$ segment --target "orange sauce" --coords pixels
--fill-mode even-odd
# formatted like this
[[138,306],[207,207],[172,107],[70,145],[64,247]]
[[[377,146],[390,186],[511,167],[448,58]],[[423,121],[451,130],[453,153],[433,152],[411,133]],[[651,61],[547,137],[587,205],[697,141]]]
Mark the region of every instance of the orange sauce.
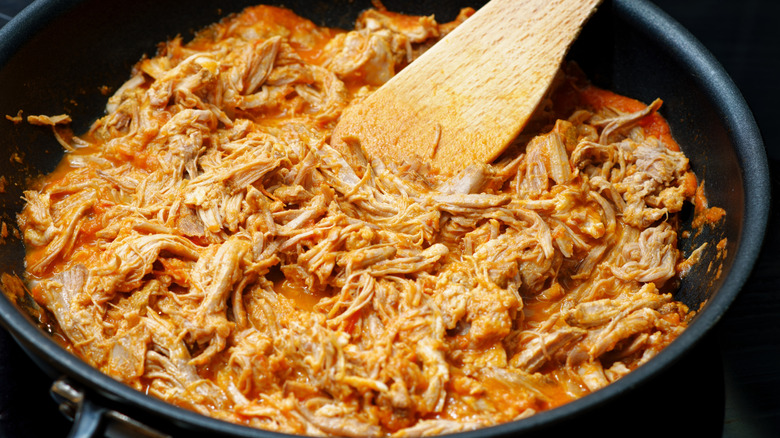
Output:
[[[611,108],[626,113],[631,113],[643,110],[647,105],[635,99],[620,95],[613,92],[589,85],[580,91],[580,95],[585,103],[596,109]],[[669,150],[680,151],[679,145],[672,136],[669,126],[665,120],[660,114],[652,113],[640,120],[639,124],[644,130],[647,135],[658,138]]]
[[[36,186],[41,190],[49,186],[65,186],[86,183],[95,176],[91,171],[86,174],[78,173],[72,173],[73,169],[69,157],[87,156],[94,153],[101,147],[97,143],[88,147],[80,148],[67,153],[66,157],[58,164],[54,171],[38,182]],[[78,226],[77,237],[66,250],[78,249],[83,258],[93,253],[92,249],[95,241],[94,233],[105,227],[102,216],[105,211],[105,205],[97,202],[83,218]],[[47,255],[46,246],[38,247],[32,246],[27,249],[25,258],[27,266],[35,264]],[[59,263],[51,263],[47,269],[40,273],[43,277],[48,276]],[[84,260],[71,257],[69,264],[77,263]],[[56,259],[62,259],[70,254],[60,254]],[[68,196],[68,194],[62,194],[57,196]],[[94,247],[95,252],[100,251]]]
[[[320,65],[323,61],[324,54],[323,50],[329,40],[333,38],[336,34],[344,32],[343,30],[317,26],[311,21],[297,15],[290,10],[263,5],[246,8],[237,18],[227,30],[227,36],[236,36],[245,32],[254,31],[261,35],[284,35],[289,37],[291,45],[306,63]],[[197,49],[207,49],[210,41],[196,39],[189,45]],[[226,28],[220,26],[221,30]]]
[[292,301],[298,309],[312,311],[314,307],[319,301],[320,297],[315,294],[311,293],[305,285],[285,279],[283,280],[274,282],[274,290],[278,293]]
[[298,281],[285,277],[283,273],[277,268],[272,268],[270,272],[265,277],[271,281],[275,292],[280,295],[291,301],[292,306],[297,309],[308,311],[312,311],[314,307],[319,301],[321,296],[311,291],[302,281]]
[[430,418],[458,420],[462,421],[467,420],[480,410],[476,400],[481,400],[492,406],[496,412],[501,412],[504,417],[502,421],[510,421],[515,418],[529,408],[538,411],[551,409],[574,400],[574,397],[566,392],[563,385],[555,379],[547,379],[532,377],[536,389],[542,394],[541,398],[532,397],[500,380],[486,377],[480,378],[478,385],[470,385],[470,378],[465,378],[461,371],[457,369],[452,369],[453,375],[448,385],[449,393],[443,412],[429,416]]

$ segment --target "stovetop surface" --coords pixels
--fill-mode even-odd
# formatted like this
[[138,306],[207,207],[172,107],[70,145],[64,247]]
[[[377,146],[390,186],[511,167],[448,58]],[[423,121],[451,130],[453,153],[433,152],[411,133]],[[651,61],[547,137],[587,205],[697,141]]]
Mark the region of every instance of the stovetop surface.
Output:
[[[658,378],[607,408],[551,432],[555,436],[573,431],[604,436],[653,435],[738,438],[745,437],[767,438],[780,436],[780,233],[775,232],[775,226],[780,227],[780,215],[773,206],[764,249],[748,283],[716,328],[692,351]],[[654,0],[659,7],[676,19],[700,40],[724,66],[742,92],[753,111],[763,135],[770,160],[773,194],[780,188],[780,125],[775,121],[777,105],[780,99],[780,26],[776,21],[780,14],[780,2],[773,0]],[[48,394],[52,381],[17,346],[6,331],[0,328],[0,438],[67,436],[71,425]],[[27,0],[0,0],[0,27],[32,1]]]

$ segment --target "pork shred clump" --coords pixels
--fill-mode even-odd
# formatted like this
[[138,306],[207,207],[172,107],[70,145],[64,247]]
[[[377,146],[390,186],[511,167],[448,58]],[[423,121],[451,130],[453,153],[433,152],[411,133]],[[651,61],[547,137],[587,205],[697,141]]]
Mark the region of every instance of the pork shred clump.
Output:
[[224,420],[292,434],[354,436],[422,436],[464,431],[524,418],[586,395],[617,380],[650,359],[682,332],[693,313],[670,294],[679,278],[678,213],[696,192],[696,180],[658,111],[660,100],[647,105],[594,87],[568,67],[524,134],[494,164],[473,165],[454,175],[441,174],[414,157],[401,164],[366,159],[354,168],[329,144],[329,135],[345,108],[370,94],[473,12],[465,9],[454,22],[439,25],[433,17],[411,17],[380,10],[364,11],[352,32],[323,28],[280,8],[256,6],[208,28],[187,44],[178,38],[161,45],[158,55],[138,62],[129,80],[108,100],[107,111],[84,136],[60,139],[70,149],[59,169],[25,194],[27,205],[18,218],[27,249],[27,281],[37,302],[49,312],[68,348],[88,363],[127,385],[169,402]]

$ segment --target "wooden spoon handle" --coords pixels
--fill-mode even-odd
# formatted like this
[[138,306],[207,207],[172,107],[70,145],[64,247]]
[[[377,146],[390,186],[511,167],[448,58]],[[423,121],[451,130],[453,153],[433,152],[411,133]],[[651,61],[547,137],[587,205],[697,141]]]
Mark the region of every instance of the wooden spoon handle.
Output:
[[355,153],[352,149],[357,142],[369,156],[398,162],[417,158],[431,162],[433,168],[445,173],[453,173],[474,162],[489,162],[496,158],[519,133],[546,93],[567,51],[583,25],[601,0],[492,0],[365,100],[343,114],[333,134],[331,144],[346,155]]

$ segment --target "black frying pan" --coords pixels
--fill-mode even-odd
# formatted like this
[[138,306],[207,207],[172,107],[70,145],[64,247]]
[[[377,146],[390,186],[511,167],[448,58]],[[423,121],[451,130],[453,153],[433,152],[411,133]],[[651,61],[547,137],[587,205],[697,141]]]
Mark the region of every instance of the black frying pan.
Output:
[[[680,245],[686,254],[703,242],[727,238],[726,257],[719,260],[711,250],[683,281],[675,297],[700,312],[690,327],[669,347],[644,366],[609,387],[564,406],[524,420],[460,435],[465,437],[543,434],[560,422],[573,424],[655,379],[695,346],[722,316],[748,277],[763,241],[770,202],[767,164],[761,138],[749,109],[727,75],[710,54],[681,27],[645,0],[615,0],[606,2],[586,27],[570,53],[596,84],[649,103],[658,96],[666,102],[662,110],[699,179],[704,181],[710,202],[729,211],[724,225],[711,229],[707,227]],[[130,67],[145,54],[153,54],[157,43],[179,34],[187,39],[195,30],[257,1],[247,0],[191,1],[158,0],[39,0],[0,30],[0,115],[70,113],[76,133],[85,131],[94,119],[102,115],[106,99],[100,87],[118,88],[129,76]],[[106,430],[110,433],[132,430],[135,435],[155,436],[155,431],[173,435],[198,436],[281,436],[209,419],[149,397],[106,377],[58,346],[20,310],[0,293],[0,322],[52,378],[68,377],[55,385],[55,398],[72,408],[77,420],[71,436],[94,436]],[[0,140],[3,152],[0,174],[6,177],[5,190],[0,193],[0,219],[11,225],[22,206],[21,193],[33,177],[53,170],[63,153],[48,129],[0,120]],[[348,28],[360,11],[372,4],[367,0],[303,1],[278,1],[319,24]],[[479,5],[469,1],[385,0],[388,9],[415,14],[435,14],[441,21],[453,19],[461,5]],[[23,273],[23,245],[12,234],[0,248],[0,272]],[[690,212],[682,217],[690,222]]]

